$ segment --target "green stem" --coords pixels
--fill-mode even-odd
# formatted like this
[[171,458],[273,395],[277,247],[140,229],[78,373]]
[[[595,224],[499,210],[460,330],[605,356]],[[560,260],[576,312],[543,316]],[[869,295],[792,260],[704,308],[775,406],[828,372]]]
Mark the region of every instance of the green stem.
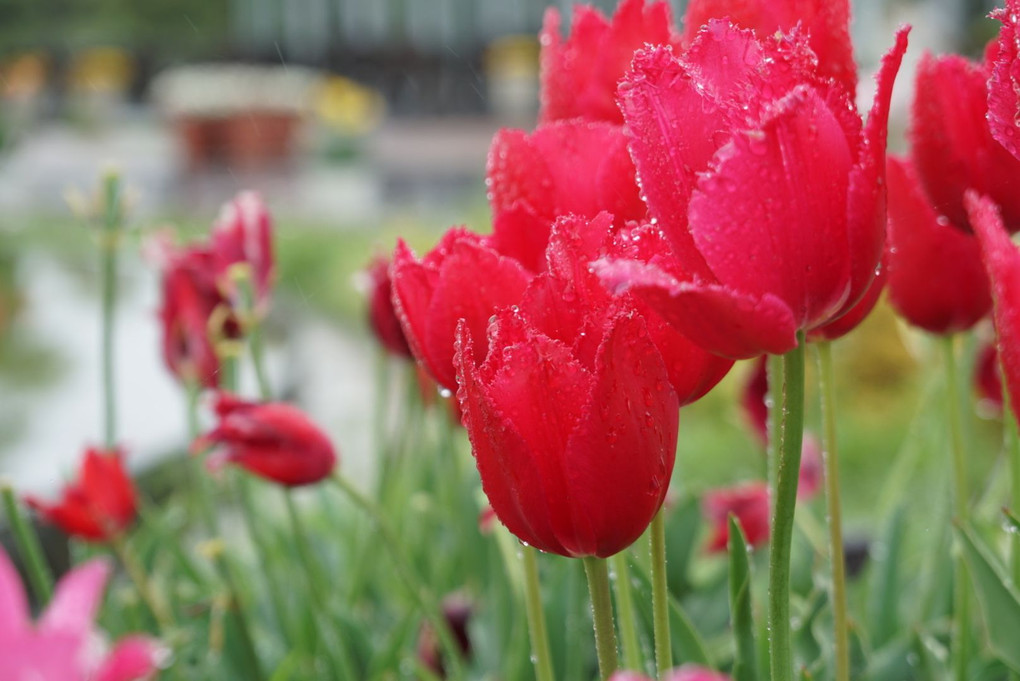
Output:
[[804,413],[805,345],[804,332],[799,331],[797,347],[783,356],[782,421],[775,478],[769,561],[769,652],[772,681],[793,681],[793,664],[790,607],[790,563],[803,432]]
[[229,611],[235,623],[242,650],[250,673],[254,675],[255,681],[261,681],[266,678],[260,661],[248,623],[245,609],[240,597],[241,592],[232,569],[220,543],[215,549],[211,557],[228,590],[230,601]]
[[140,562],[128,546],[123,534],[114,534],[110,540],[110,545],[116,555],[135,586],[142,600],[156,621],[162,633],[166,635],[174,626],[173,616],[168,609],[156,590]]
[[20,554],[26,565],[30,585],[38,603],[43,606],[51,599],[53,591],[53,578],[48,565],[45,560],[40,542],[34,529],[21,512],[12,487],[8,481],[0,479],[0,491],[7,521],[10,526]]
[[660,508],[651,521],[649,534],[650,542],[652,582],[654,646],[657,676],[662,679],[672,667],[672,655],[669,613],[669,595],[667,582],[664,509]]
[[370,518],[378,530],[380,539],[389,552],[400,577],[425,617],[436,631],[444,653],[444,661],[448,663],[450,668],[450,678],[463,678],[464,674],[460,650],[446,621],[433,595],[415,576],[411,564],[403,550],[403,542],[390,526],[379,508],[336,471],[330,478],[348,498],[356,506]]
[[532,658],[535,670],[536,681],[553,681],[554,677],[545,618],[541,599],[540,586],[537,562],[537,550],[529,546],[521,546],[521,557],[524,569],[526,600],[526,607],[532,651]]
[[[1004,440],[1010,478],[1011,510],[1015,513],[1020,513],[1020,433],[1018,429],[1017,419],[1013,409],[1013,402],[1005,382],[1005,369],[1001,365],[1001,354],[999,372],[1003,398],[1002,415],[1004,434]],[[1011,573],[1015,584],[1020,584],[1020,534],[1013,533],[1011,541]]]
[[103,419],[103,438],[106,449],[112,449],[116,443],[116,419],[113,328],[116,298],[117,256],[121,224],[121,210],[120,179],[117,173],[106,173],[103,179],[103,195],[104,217],[100,248],[102,285],[102,342]]
[[605,559],[590,556],[582,558],[588,582],[593,615],[595,641],[601,681],[607,681],[618,668],[617,643],[613,616],[607,563]]
[[776,466],[779,460],[779,450],[783,418],[783,405],[781,397],[785,388],[784,383],[783,357],[778,355],[768,355],[766,360],[768,392],[767,391],[768,407],[766,477],[769,483],[770,489],[775,489],[776,481]]
[[642,660],[632,599],[631,587],[629,579],[629,567],[625,550],[610,558],[615,579],[613,581],[619,613],[619,622],[621,637],[621,646],[625,669],[637,671],[643,671]]
[[[955,514],[959,522],[966,523],[969,517],[969,499],[967,479],[966,456],[964,446],[961,407],[963,397],[960,390],[956,357],[955,336],[947,336],[939,340],[943,355],[946,384],[946,415],[948,419],[954,483]],[[953,640],[954,678],[958,681],[967,681],[967,665],[970,657],[969,642],[969,587],[962,555],[957,555],[955,561],[955,572],[954,593],[955,599]]]
[[834,622],[835,677],[837,681],[850,681],[850,669],[845,566],[839,479],[836,408],[831,342],[821,342],[816,344],[819,372],[819,382],[822,404],[822,442],[825,488],[828,517],[829,547],[832,575],[832,603]]
[[[219,535],[219,524],[213,500],[213,494],[210,488],[211,482],[203,469],[203,456],[197,455],[190,455],[190,474],[192,478],[191,488],[194,492],[207,532],[212,536]],[[187,420],[189,436],[189,441],[193,442],[200,435],[200,427],[198,417],[198,410],[200,394],[200,386],[197,382],[193,381],[186,386],[187,394]]]

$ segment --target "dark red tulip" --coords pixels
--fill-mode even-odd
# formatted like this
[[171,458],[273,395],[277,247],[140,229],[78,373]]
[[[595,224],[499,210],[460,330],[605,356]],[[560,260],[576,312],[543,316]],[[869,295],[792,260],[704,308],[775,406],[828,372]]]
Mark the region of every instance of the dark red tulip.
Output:
[[970,219],[981,246],[982,254],[990,282],[994,304],[993,313],[996,332],[996,345],[1012,411],[1015,417],[1020,411],[1020,252],[1010,239],[997,208],[990,199],[969,191],[966,200]]
[[134,484],[123,465],[123,451],[119,449],[109,450],[91,447],[85,450],[77,480],[64,487],[60,500],[54,504],[33,496],[26,496],[26,503],[67,534],[86,541],[105,542],[127,529],[135,519],[137,508],[137,496]]
[[970,231],[972,227],[964,206],[964,192],[971,189],[988,196],[1000,206],[1006,226],[1012,233],[1020,227],[1020,161],[992,137],[988,121],[988,86],[990,68],[957,55],[933,56],[925,53],[918,67],[908,135],[910,139],[912,159],[927,194],[937,213],[945,216],[956,226]]
[[750,547],[758,547],[767,542],[769,537],[769,493],[767,484],[763,482],[754,482],[736,486],[711,490],[705,493],[702,501],[703,511],[713,531],[706,549],[712,553],[726,552],[729,538],[728,518],[731,513],[736,517]]
[[163,353],[166,364],[172,373],[185,383],[197,383],[205,387],[217,387],[220,379],[220,362],[215,348],[216,336],[220,338],[236,338],[240,331],[228,301],[218,287],[214,255],[205,247],[193,246],[168,254],[162,281],[162,303],[159,313],[162,329]]
[[888,283],[890,303],[907,322],[935,334],[946,335],[969,329],[989,312],[992,303],[987,278],[981,258],[980,245],[975,237],[956,228],[945,218],[940,218],[927,199],[913,166],[905,159],[890,157],[888,163],[889,204],[888,209]]
[[781,354],[795,347],[797,330],[810,332],[847,314],[869,290],[881,257],[885,234],[885,153],[886,127],[892,84],[906,45],[906,30],[899,32],[895,46],[883,59],[874,106],[864,126],[844,89],[817,74],[815,58],[800,35],[758,42],[754,35],[723,22],[711,22],[679,59],[663,47],[640,51],[620,88],[620,101],[631,137],[631,149],[650,213],[672,251],[645,261],[601,260],[596,266],[604,281],[618,291],[632,289],[693,341],[720,355],[743,359],[764,353]]
[[258,305],[265,307],[270,296],[275,270],[275,262],[272,243],[272,219],[259,194],[252,191],[240,192],[231,202],[224,205],[212,230],[210,244],[221,279],[221,285],[226,292],[231,292],[233,285],[227,270],[238,264],[245,264],[250,267],[254,294]]
[[660,352],[667,369],[668,377],[681,406],[694,402],[716,385],[730,369],[733,362],[708,353],[690,341],[664,320],[642,300],[628,294],[615,298],[603,287],[599,279],[588,267],[589,262],[608,253],[632,253],[641,242],[634,242],[631,229],[614,230],[612,215],[601,213],[592,220],[570,215],[555,222],[546,252],[546,271],[534,279],[525,292],[520,305],[530,316],[539,331],[572,347],[575,354],[586,362],[592,360],[598,348],[605,316],[623,310],[635,310],[644,318],[650,340]]
[[565,42],[561,36],[561,19],[558,9],[547,8],[541,33],[541,110],[539,116],[541,122],[578,118],[619,123],[623,121],[615,101],[617,83],[630,65],[634,52],[646,44],[679,44],[679,38],[673,28],[671,12],[667,2],[659,0],[646,5],[645,0],[622,0],[611,22],[597,10],[583,5],[575,6],[570,33]]
[[974,373],[974,387],[981,403],[997,413],[1002,411],[1003,403],[1003,397],[998,355],[995,344],[990,342],[982,342],[976,354]]
[[265,479],[290,487],[316,483],[331,474],[337,459],[333,445],[323,431],[300,410],[290,404],[247,402],[226,393],[219,393],[215,406],[218,422],[215,428],[195,441],[192,449],[199,450],[212,445],[219,449],[210,456],[210,466],[216,467],[225,463],[233,463]]
[[533,272],[544,268],[544,253],[551,224],[560,216],[572,214],[591,219],[602,211],[610,212],[621,226],[628,220],[642,220],[647,212],[636,183],[636,172],[627,148],[627,139],[620,126],[599,122],[574,120],[541,125],[531,135],[515,129],[503,129],[495,136],[488,157],[487,178],[488,194],[494,217],[494,233],[490,243],[495,249],[518,260]]
[[799,26],[799,30],[807,32],[809,45],[818,58],[818,72],[821,76],[834,79],[853,96],[857,85],[857,72],[849,28],[850,8],[848,0],[690,0],[684,17],[685,39],[688,43],[695,39],[700,28],[710,20],[727,18],[740,27],[754,30],[762,40],[778,32],[787,33]]
[[[462,658],[469,659],[472,651],[468,628],[469,621],[474,610],[472,602],[463,594],[453,593],[444,598],[441,605],[442,616],[453,637]],[[422,626],[419,633],[417,653],[419,662],[440,679],[446,679],[446,664],[443,658],[443,651],[438,635],[432,626],[426,622]]]
[[517,304],[531,276],[516,260],[503,256],[487,245],[483,238],[462,228],[455,228],[447,232],[436,247],[419,261],[403,241],[398,242],[391,267],[394,304],[414,355],[441,386],[451,391],[457,390],[456,377],[453,361],[455,336],[458,320],[465,319],[473,339],[483,343],[490,318],[497,307]]
[[510,308],[498,311],[489,327],[487,357],[478,365],[472,335],[462,320],[457,335],[458,396],[485,494],[499,519],[518,539],[539,549],[570,557],[614,555],[639,538],[663,502],[674,464],[679,404],[660,354],[650,340],[645,322],[637,313],[599,314],[604,324],[591,327],[597,348],[592,358],[540,332],[523,310]]
[[1006,7],[995,11],[991,16],[1002,23],[999,36],[994,45],[994,54],[990,62],[991,76],[988,82],[988,123],[993,137],[1016,158],[1020,159],[1020,32],[1020,0],[1006,0]]
[[366,279],[366,294],[368,305],[368,315],[369,323],[375,337],[386,351],[396,356],[412,358],[412,354],[392,301],[392,285],[389,273],[390,261],[383,257],[376,257],[365,271]]

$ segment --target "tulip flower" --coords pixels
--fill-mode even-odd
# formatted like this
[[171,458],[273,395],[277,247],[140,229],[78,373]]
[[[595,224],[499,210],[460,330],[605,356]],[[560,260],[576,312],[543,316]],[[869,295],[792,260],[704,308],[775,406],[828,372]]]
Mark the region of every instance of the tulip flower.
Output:
[[209,249],[199,246],[193,246],[168,255],[162,279],[162,303],[159,313],[162,329],[163,353],[167,368],[184,383],[196,383],[209,388],[216,387],[220,380],[220,364],[213,337],[232,338],[239,336],[240,330],[235,317],[230,310],[229,302],[218,287],[215,272],[215,257]]
[[365,271],[365,284],[368,307],[368,318],[370,327],[376,339],[387,352],[399,357],[413,358],[412,354],[392,301],[392,284],[389,273],[389,261],[383,257],[376,257]]
[[946,216],[953,225],[970,231],[972,226],[964,206],[964,192],[970,189],[987,196],[999,205],[1007,229],[1012,233],[1020,229],[1020,194],[1017,190],[1016,178],[1020,176],[1020,160],[994,139],[989,128],[988,87],[990,68],[954,54],[937,57],[925,54],[919,64],[908,132],[913,162],[936,213]]
[[807,32],[809,45],[818,58],[818,74],[840,83],[852,97],[856,91],[857,73],[849,27],[850,17],[850,3],[845,0],[719,0],[692,0],[687,6],[684,22],[686,43],[694,41],[700,28],[710,20],[726,18],[742,28],[752,29],[763,39],[777,32],[789,32],[798,26]]
[[809,333],[847,314],[870,289],[883,250],[885,213],[884,187],[886,127],[892,84],[906,45],[906,30],[899,32],[895,46],[882,61],[874,107],[863,126],[844,90],[817,75],[815,58],[799,34],[760,41],[751,33],[717,21],[703,28],[689,50],[679,57],[661,46],[639,52],[618,93],[631,139],[631,150],[651,215],[661,233],[666,250],[645,261],[604,259],[595,265],[604,281],[616,291],[633,290],[693,341],[716,354],[741,359],[764,353],[782,354],[796,347],[799,329]]
[[888,164],[888,181],[889,191],[888,252],[889,300],[898,313],[909,323],[935,334],[946,335],[969,329],[988,313],[992,303],[978,241],[972,234],[965,233],[938,216],[925,195],[913,166],[906,160],[890,156]]
[[544,267],[544,253],[551,224],[560,216],[571,214],[591,219],[603,210],[612,213],[618,224],[644,219],[647,212],[636,183],[636,172],[627,149],[627,139],[620,126],[602,122],[574,120],[542,125],[529,135],[519,130],[503,129],[495,136],[488,157],[487,180],[488,194],[494,217],[494,233],[490,244],[499,252],[517,259],[531,271],[541,271]]
[[622,0],[610,22],[598,10],[582,5],[575,6],[570,34],[564,43],[561,37],[561,16],[556,8],[547,8],[541,33],[541,107],[539,118],[541,122],[579,118],[617,123],[623,122],[614,98],[617,84],[629,66],[634,52],[646,44],[680,44],[674,28],[668,2],[658,0],[647,5],[644,0]]
[[630,545],[640,536],[663,503],[674,463],[679,404],[660,353],[649,339],[646,322],[634,311],[603,315],[603,323],[590,326],[597,339],[593,358],[539,331],[524,309],[504,308],[495,314],[488,333],[489,349],[480,366],[475,359],[475,339],[464,320],[458,326],[456,357],[460,401],[484,491],[501,522],[522,541],[542,550],[572,557],[609,557]]
[[465,319],[472,338],[479,342],[483,341],[489,319],[497,307],[517,304],[531,276],[516,260],[501,255],[489,246],[482,237],[460,227],[447,232],[435,248],[419,261],[403,241],[398,241],[391,268],[394,304],[402,323],[404,332],[415,356],[443,388],[454,392],[457,386],[453,360],[455,336],[458,320]]
[[165,652],[153,640],[139,636],[127,636],[110,648],[102,633],[95,628],[94,621],[111,568],[103,559],[94,560],[73,569],[60,580],[52,600],[37,622],[32,622],[27,598],[14,567],[4,550],[0,546],[0,656],[3,679],[13,681],[135,681],[153,677]]
[[763,482],[753,482],[733,487],[716,489],[706,492],[702,500],[703,511],[712,528],[712,534],[706,549],[711,553],[726,552],[729,537],[728,518],[731,513],[735,516],[744,534],[749,546],[756,547],[767,543],[769,536],[769,492],[767,484]]
[[214,407],[219,420],[215,428],[195,441],[192,449],[197,451],[209,446],[217,446],[219,450],[210,456],[209,464],[214,468],[230,462],[262,478],[288,487],[315,484],[331,474],[337,459],[334,448],[328,437],[300,410],[288,404],[247,402],[226,393],[219,393]]
[[998,354],[994,343],[984,342],[979,347],[976,353],[974,372],[974,387],[982,405],[986,406],[995,413],[1001,413],[1003,405],[1003,398]]
[[[729,676],[700,667],[692,665],[683,665],[685,666],[669,671],[662,677],[662,681],[732,681]],[[611,676],[609,681],[655,681],[643,675],[632,671],[620,671]]]
[[1020,98],[1017,93],[1020,92],[1020,0],[1006,0],[1006,7],[993,12],[991,16],[1002,23],[999,36],[994,45],[994,54],[991,59],[991,76],[988,81],[988,123],[993,137],[1016,158],[1020,161]]
[[997,340],[996,344],[1000,359],[1004,381],[1013,413],[1017,415],[1020,408],[1020,252],[1010,239],[997,208],[990,199],[969,191],[966,200],[970,219],[981,246],[982,255],[990,281],[994,306],[993,310]]
[[60,500],[52,504],[32,495],[26,496],[26,503],[37,511],[49,522],[57,526],[68,535],[90,542],[108,542],[131,525],[137,514],[137,496],[134,484],[123,465],[123,451],[118,449],[107,451],[92,446],[85,450],[77,480],[64,488]]
[[251,191],[244,191],[222,207],[220,214],[212,229],[210,245],[224,290],[230,292],[234,286],[227,271],[239,263],[250,266],[256,304],[262,307],[266,305],[271,292],[275,267],[272,243],[272,219],[259,194]]

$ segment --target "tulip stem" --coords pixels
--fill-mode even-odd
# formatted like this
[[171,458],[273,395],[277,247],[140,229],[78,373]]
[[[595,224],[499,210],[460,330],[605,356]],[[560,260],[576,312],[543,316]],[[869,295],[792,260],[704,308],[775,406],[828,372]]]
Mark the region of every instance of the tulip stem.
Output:
[[21,512],[12,487],[7,480],[0,480],[0,491],[7,521],[11,529],[20,554],[26,566],[30,584],[37,601],[41,605],[48,603],[53,594],[53,578],[45,559],[39,539],[34,529]]
[[617,641],[613,617],[607,561],[602,558],[590,556],[582,558],[588,582],[593,615],[594,630],[600,677],[601,681],[607,681],[618,668]]
[[265,678],[248,623],[245,609],[240,596],[240,592],[233,570],[224,551],[224,544],[220,541],[216,541],[209,553],[228,590],[230,604],[229,608],[236,625],[242,649],[250,670],[258,681]]
[[532,547],[524,545],[521,549],[521,558],[524,569],[526,600],[526,608],[532,651],[532,658],[535,670],[536,681],[554,681],[554,675],[551,658],[545,617],[541,597],[537,558],[537,550]]
[[113,331],[116,299],[117,259],[122,218],[121,207],[121,189],[119,176],[113,172],[107,172],[103,178],[102,187],[103,215],[103,223],[100,241],[102,314],[101,329],[103,401],[103,438],[106,449],[110,450],[116,445],[116,417]]
[[444,660],[450,667],[450,678],[456,679],[463,678],[464,674],[460,648],[456,643],[452,632],[431,592],[416,578],[410,562],[403,550],[403,543],[386,520],[381,510],[338,472],[334,470],[331,479],[349,500],[371,519],[375,525],[383,544],[389,552],[400,577],[425,617],[436,631],[445,656]]
[[135,586],[138,593],[158,625],[164,636],[174,627],[174,618],[157,592],[143,567],[127,544],[124,534],[120,533],[112,533],[109,541],[111,548]]
[[616,600],[618,606],[622,653],[625,668],[636,671],[642,670],[642,659],[633,606],[628,562],[626,552],[621,551],[610,558],[614,575],[613,584],[615,588]]
[[[1020,434],[1015,413],[1013,409],[1013,401],[1005,381],[1006,372],[999,353],[999,373],[1002,397],[1002,415],[1004,435],[1004,443],[1008,464],[1010,479],[1011,510],[1015,513],[1020,512]],[[1020,534],[1013,533],[1011,541],[1011,574],[1015,585],[1020,583]],[[1020,679],[1020,672],[1015,676]]]
[[[955,512],[959,522],[966,523],[969,516],[969,498],[961,412],[962,396],[960,390],[956,358],[955,336],[951,335],[940,339],[943,354],[946,385],[946,404],[953,469]],[[969,656],[969,587],[962,554],[958,554],[955,559],[954,608],[954,623],[952,647],[954,663],[954,678],[958,681],[966,681]]]
[[790,563],[803,432],[804,411],[805,357],[805,340],[803,331],[798,331],[798,346],[783,356],[783,402],[778,461],[775,466],[775,482],[771,531],[771,545],[769,559],[769,652],[772,681],[793,681],[793,663],[790,612]]
[[664,508],[660,508],[650,523],[650,541],[653,607],[653,623],[655,658],[658,678],[663,678],[672,667],[672,655],[669,613],[669,598],[666,567],[665,530]]
[[850,669],[845,566],[841,513],[837,435],[836,428],[836,408],[831,343],[824,341],[816,344],[819,373],[819,385],[822,403],[822,441],[824,476],[828,517],[829,547],[832,575],[832,604],[834,624],[835,677],[837,681],[850,681]]
[[[192,478],[191,489],[196,490],[195,495],[198,499],[199,510],[203,517],[207,532],[213,536],[219,535],[219,524],[208,477],[203,469],[203,457],[197,453],[190,456],[191,462],[190,471]],[[198,410],[201,386],[197,381],[189,381],[186,386],[187,394],[187,420],[189,432],[189,441],[193,442],[200,434],[200,427],[198,417]]]

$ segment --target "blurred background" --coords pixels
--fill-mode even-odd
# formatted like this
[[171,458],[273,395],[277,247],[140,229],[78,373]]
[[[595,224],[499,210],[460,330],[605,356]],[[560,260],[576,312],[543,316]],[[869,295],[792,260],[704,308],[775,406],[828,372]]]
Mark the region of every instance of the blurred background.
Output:
[[[80,214],[104,167],[117,166],[128,186],[132,232],[123,245],[116,343],[120,428],[133,465],[141,469],[184,449],[184,397],[162,366],[156,312],[159,302],[159,273],[143,255],[146,239],[166,225],[193,237],[207,229],[222,203],[244,188],[260,190],[278,221],[279,290],[270,322],[272,375],[279,391],[302,404],[332,433],[354,475],[371,476],[369,424],[375,350],[364,325],[357,275],[375,252],[390,252],[399,234],[422,252],[452,223],[488,230],[484,183],[485,157],[491,137],[500,126],[533,127],[538,106],[538,33],[546,0],[0,0],[0,473],[23,490],[54,492],[86,443],[98,440],[100,424],[98,258],[92,233]],[[850,522],[867,514],[871,499],[854,494],[898,447],[926,389],[915,371],[925,352],[881,309],[863,333],[846,342],[843,361],[855,364],[853,384],[840,387],[866,427],[846,428]],[[901,146],[914,64],[924,49],[978,54],[997,28],[984,17],[994,4],[979,0],[857,0],[853,30],[861,72],[861,101],[870,102],[870,73],[900,23],[913,23],[909,56],[898,80],[891,146]],[[761,475],[761,461],[732,404],[740,371],[682,421],[681,448],[686,450],[685,477],[701,487]],[[696,452],[709,447],[726,453],[705,459]],[[611,14],[616,0],[591,2]],[[684,2],[673,1],[675,16],[682,16]]]

